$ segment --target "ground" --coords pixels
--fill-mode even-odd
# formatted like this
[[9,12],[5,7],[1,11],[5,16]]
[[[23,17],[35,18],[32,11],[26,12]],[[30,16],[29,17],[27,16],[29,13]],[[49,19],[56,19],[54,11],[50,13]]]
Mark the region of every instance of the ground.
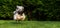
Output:
[[0,20],[0,28],[60,28],[60,22],[56,21],[24,21],[17,23],[15,22],[17,21],[9,20]]

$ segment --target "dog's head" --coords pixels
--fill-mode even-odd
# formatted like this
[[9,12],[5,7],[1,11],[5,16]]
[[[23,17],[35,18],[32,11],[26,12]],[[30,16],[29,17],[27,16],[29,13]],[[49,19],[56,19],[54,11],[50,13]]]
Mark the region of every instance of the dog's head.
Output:
[[17,6],[16,10],[19,11],[23,11],[24,9],[24,7],[22,6]]

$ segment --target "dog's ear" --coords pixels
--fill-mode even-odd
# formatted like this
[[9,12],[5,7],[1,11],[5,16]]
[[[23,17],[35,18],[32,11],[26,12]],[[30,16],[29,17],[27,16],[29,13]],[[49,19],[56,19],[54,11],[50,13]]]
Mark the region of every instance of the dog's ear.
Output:
[[23,9],[25,8],[23,7],[22,5]]
[[20,9],[24,9],[24,7],[22,6],[18,6],[17,4],[17,8]]

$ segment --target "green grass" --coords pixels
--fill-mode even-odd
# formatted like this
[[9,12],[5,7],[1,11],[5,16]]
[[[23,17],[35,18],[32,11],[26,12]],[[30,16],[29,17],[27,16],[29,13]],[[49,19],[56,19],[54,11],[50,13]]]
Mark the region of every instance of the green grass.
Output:
[[60,22],[56,21],[24,21],[17,23],[15,21],[9,20],[10,21],[4,20],[0,20],[0,28],[60,28]]

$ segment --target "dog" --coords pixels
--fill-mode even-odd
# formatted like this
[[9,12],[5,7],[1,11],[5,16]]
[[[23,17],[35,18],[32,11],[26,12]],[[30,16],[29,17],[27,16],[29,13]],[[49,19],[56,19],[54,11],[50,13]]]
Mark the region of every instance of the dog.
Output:
[[12,18],[18,22],[20,19],[21,21],[25,20],[25,16],[26,17],[23,11],[24,11],[24,7],[22,6],[17,6],[16,10],[13,12],[14,16],[14,18]]

